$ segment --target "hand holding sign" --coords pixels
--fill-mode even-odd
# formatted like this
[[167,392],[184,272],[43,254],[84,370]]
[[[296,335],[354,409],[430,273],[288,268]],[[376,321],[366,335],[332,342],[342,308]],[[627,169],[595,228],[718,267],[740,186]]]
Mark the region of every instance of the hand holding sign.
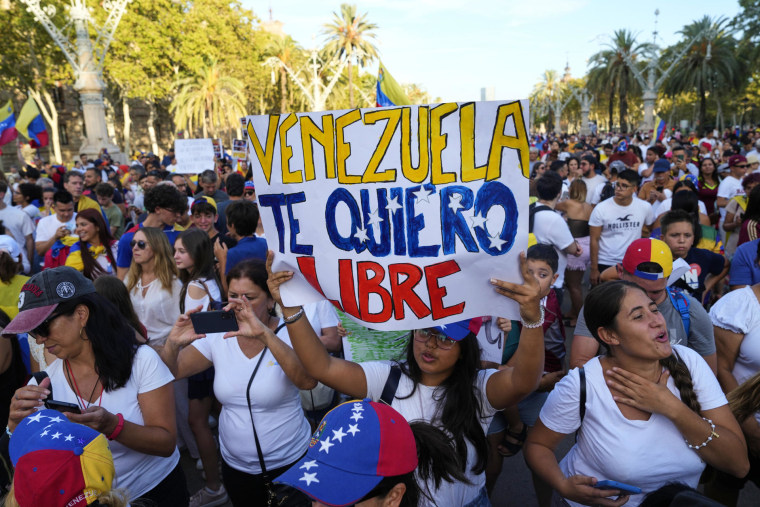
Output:
[[519,304],[521,318],[527,322],[536,322],[541,318],[540,303],[541,301],[539,284],[535,277],[528,270],[525,252],[520,252],[520,266],[523,279],[523,284],[518,284],[491,278],[489,282],[493,285],[496,292],[513,300]]

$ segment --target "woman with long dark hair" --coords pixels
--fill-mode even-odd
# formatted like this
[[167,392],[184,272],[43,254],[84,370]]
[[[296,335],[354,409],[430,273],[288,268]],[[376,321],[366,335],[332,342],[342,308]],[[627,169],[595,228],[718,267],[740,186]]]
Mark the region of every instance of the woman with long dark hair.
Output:
[[97,292],[103,297],[115,305],[122,315],[132,326],[138,334],[138,340],[142,343],[147,342],[147,331],[145,327],[139,320],[135,312],[127,289],[123,282],[115,276],[109,275],[103,275],[94,280],[94,286]]
[[82,272],[84,276],[92,280],[104,274],[114,274],[116,270],[116,264],[117,242],[113,237],[101,213],[94,209],[85,209],[76,215],[76,233],[80,240],[71,247],[65,265],[76,269]]
[[81,414],[67,413],[69,419],[95,429],[108,437],[116,471],[115,487],[127,489],[131,498],[150,500],[161,506],[188,506],[187,490],[176,446],[176,429],[174,412],[165,408],[173,405],[172,375],[151,347],[141,346],[131,325],[112,304],[96,293],[93,282],[74,269],[66,266],[43,271],[31,278],[20,293],[20,314],[4,329],[6,333],[29,333],[57,358],[46,370],[47,377],[37,386],[35,380],[17,391],[11,403],[8,430],[13,432],[22,419],[37,410],[48,395],[58,401],[67,402],[79,407]]
[[14,191],[13,202],[17,205],[34,220],[40,218],[40,209],[42,198],[42,191],[41,187],[33,183],[20,183],[17,190]]
[[[544,320],[540,302],[538,281],[528,271],[524,253],[520,261],[524,283],[520,285],[497,280],[490,280],[496,292],[519,303],[523,327],[518,348],[514,356],[516,366],[497,371],[480,369],[480,351],[476,336],[481,324],[480,318],[440,326],[417,329],[411,332],[404,360],[393,366],[385,362],[366,362],[360,364],[329,356],[300,307],[282,307],[294,349],[310,375],[326,385],[355,398],[380,400],[387,386],[393,386],[391,375],[398,376],[394,395],[388,395],[391,405],[409,421],[419,420],[433,424],[449,435],[467,481],[426,485],[433,500],[422,500],[420,505],[434,505],[441,507],[488,505],[485,481],[485,470],[488,447],[485,433],[496,411],[515,404],[537,388],[543,370],[544,352],[542,325]],[[269,285],[272,295],[281,307],[280,286],[292,278],[293,272],[278,272],[269,275]],[[270,250],[267,264],[270,269],[274,254]]]
[[[744,437],[710,368],[696,352],[684,346],[670,344],[666,321],[644,289],[630,282],[616,281],[602,284],[592,289],[585,300],[584,315],[588,329],[607,352],[588,361],[583,368],[575,368],[553,388],[524,447],[526,462],[556,492],[554,505],[640,505],[644,495],[674,480],[695,488],[706,464],[741,478],[749,470]],[[643,493],[629,496],[618,489],[598,489],[593,486],[600,480],[612,480],[638,487]],[[560,442],[577,430],[577,442],[559,464],[554,453]]]
[[715,206],[715,202],[717,198],[718,187],[721,180],[718,174],[715,162],[710,158],[704,158],[699,162],[698,191],[698,197],[705,205],[707,212],[711,219],[711,223],[717,223],[719,216],[718,210]]

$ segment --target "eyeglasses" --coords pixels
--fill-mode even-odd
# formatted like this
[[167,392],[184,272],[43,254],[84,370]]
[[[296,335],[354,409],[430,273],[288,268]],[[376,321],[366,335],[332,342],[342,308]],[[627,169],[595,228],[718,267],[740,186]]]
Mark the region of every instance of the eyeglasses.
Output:
[[49,336],[50,332],[49,328],[52,321],[62,314],[53,314],[45,320],[32,330],[29,333],[36,337],[45,337]]
[[136,245],[139,250],[143,250],[146,248],[147,244],[146,242],[142,240],[138,241],[133,240],[129,242],[131,249],[135,249]]
[[621,190],[625,190],[630,189],[635,187],[632,185],[617,183],[616,188],[620,188]]
[[437,347],[443,350],[450,350],[454,345],[457,342],[444,334],[439,332],[428,329],[420,329],[415,331],[414,339],[418,342],[423,343],[427,343],[431,336],[435,338],[435,342]]

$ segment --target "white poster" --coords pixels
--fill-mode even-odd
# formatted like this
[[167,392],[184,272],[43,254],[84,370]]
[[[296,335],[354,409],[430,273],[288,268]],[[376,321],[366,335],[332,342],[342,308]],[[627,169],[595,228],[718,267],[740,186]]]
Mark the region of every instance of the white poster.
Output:
[[484,315],[518,318],[517,306],[493,291],[490,278],[521,282],[518,255],[528,244],[528,101],[454,103],[248,117],[247,140],[260,211],[270,249],[276,252],[274,270],[294,270],[296,277],[281,288],[286,305],[304,304],[326,298],[356,321],[374,329],[391,331],[427,327]]
[[214,169],[215,165],[214,154],[214,149],[211,139],[177,139],[175,142],[175,156],[177,161],[176,168],[174,172],[186,174],[198,174],[207,169]]

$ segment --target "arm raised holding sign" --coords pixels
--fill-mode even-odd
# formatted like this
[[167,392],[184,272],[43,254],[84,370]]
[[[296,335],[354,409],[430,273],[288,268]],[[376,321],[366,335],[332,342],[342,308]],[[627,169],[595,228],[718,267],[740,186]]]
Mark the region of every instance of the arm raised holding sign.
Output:
[[[524,322],[514,368],[508,368],[501,371],[479,369],[480,353],[473,326],[479,326],[479,318],[431,328],[417,329],[411,332],[405,360],[394,367],[402,370],[394,396],[382,395],[393,368],[384,362],[355,363],[330,356],[299,307],[282,307],[293,347],[309,375],[329,386],[356,398],[385,399],[409,420],[421,419],[443,428],[451,435],[458,454],[467,458],[465,470],[473,481],[473,485],[444,483],[438,489],[431,484],[434,497],[459,494],[456,504],[466,504],[477,495],[478,485],[485,484],[484,469],[487,451],[483,420],[489,421],[495,411],[520,400],[538,387],[543,367],[544,353],[542,322],[538,283],[527,271],[525,256],[521,255],[521,270],[525,281],[522,285],[491,279],[496,292],[517,302]],[[270,250],[267,261],[269,290],[273,298],[282,305],[279,287],[294,276],[290,271],[271,273],[274,254]],[[468,452],[468,440],[473,445]]]

